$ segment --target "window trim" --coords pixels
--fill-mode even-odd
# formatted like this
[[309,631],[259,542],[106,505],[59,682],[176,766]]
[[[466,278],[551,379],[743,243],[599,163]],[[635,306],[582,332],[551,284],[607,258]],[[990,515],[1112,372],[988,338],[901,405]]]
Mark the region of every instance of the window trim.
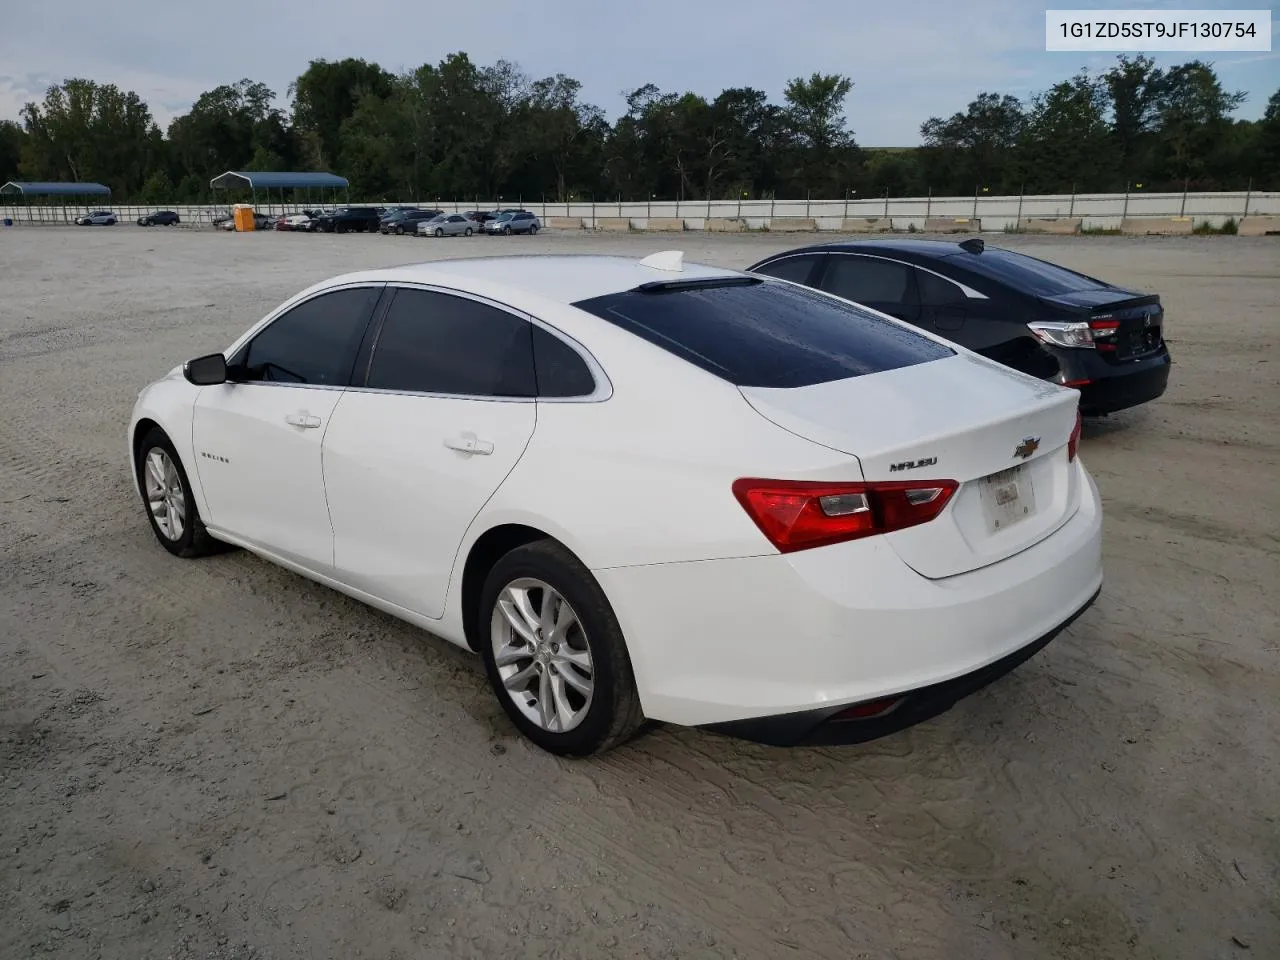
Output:
[[[514,307],[471,292],[437,284],[392,280],[385,284],[391,294],[375,313],[373,321],[376,325],[365,369],[347,389],[353,392],[446,399],[458,399],[487,402],[544,403],[598,403],[609,399],[613,392],[612,384],[601,365],[585,346],[567,334],[542,320]],[[593,379],[594,389],[592,393],[573,397],[509,397],[387,389],[367,386],[367,379],[387,314],[398,290],[416,290],[459,297],[502,311],[541,329],[559,339],[582,359]]]
[[[372,323],[380,314],[387,284],[385,281],[352,281],[316,290],[304,291],[279,306],[238,338],[224,353],[229,364],[259,336],[278,320],[296,308],[325,295],[350,289],[369,289],[379,291],[372,308],[364,322],[364,326],[354,359],[358,362],[361,348]],[[316,384],[257,380],[227,381],[236,386],[259,386],[322,390],[345,390],[350,388],[350,382],[355,372],[353,368],[347,375],[348,384]]]
[[[962,282],[921,264],[903,260],[878,253],[868,253],[836,249],[834,250],[807,250],[795,251],[769,259],[759,264],[750,272],[754,272],[761,267],[786,259],[817,254],[851,256],[882,260],[921,270],[957,285],[964,292],[966,299],[989,300],[989,296]],[[827,269],[824,265],[820,279]]]

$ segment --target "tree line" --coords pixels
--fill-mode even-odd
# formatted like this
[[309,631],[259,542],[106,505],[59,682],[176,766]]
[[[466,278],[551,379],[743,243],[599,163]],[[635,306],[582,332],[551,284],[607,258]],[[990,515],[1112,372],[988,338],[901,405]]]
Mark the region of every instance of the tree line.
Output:
[[854,81],[842,75],[817,73],[789,81],[779,105],[752,87],[729,88],[712,99],[646,84],[626,94],[626,112],[611,124],[600,108],[584,101],[580,82],[563,74],[534,80],[508,60],[479,66],[464,53],[397,75],[363,59],[314,60],[288,88],[289,111],[279,108],[275,91],[248,78],[207,91],[163,133],[138,94],[84,78],[68,79],[22,109],[19,122],[0,121],[0,180],[94,180],[109,185],[117,202],[208,202],[210,178],[226,170],[331,170],[349,178],[352,196],[367,199],[644,199],[821,198],[998,193],[1116,192],[1138,183],[1148,190],[1280,189],[1280,89],[1271,96],[1261,121],[1232,119],[1246,95],[1225,89],[1212,64],[1196,60],[1165,69],[1142,56],[1121,56],[1107,72],[1076,74],[1027,99],[984,91],[962,112],[923,121],[920,148],[860,148],[843,110]]

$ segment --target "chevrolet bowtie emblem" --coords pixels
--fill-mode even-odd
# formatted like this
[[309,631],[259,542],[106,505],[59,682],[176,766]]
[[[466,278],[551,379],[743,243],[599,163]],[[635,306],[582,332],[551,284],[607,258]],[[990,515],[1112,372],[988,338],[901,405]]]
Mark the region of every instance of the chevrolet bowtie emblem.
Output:
[[1021,459],[1027,459],[1038,449],[1040,442],[1039,437],[1027,437],[1022,440],[1014,450],[1014,457]]

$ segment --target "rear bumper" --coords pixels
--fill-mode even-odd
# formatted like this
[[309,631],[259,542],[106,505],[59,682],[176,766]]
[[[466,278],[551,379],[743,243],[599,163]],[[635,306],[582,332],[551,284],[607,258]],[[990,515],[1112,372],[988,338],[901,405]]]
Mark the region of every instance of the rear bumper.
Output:
[[828,707],[802,712],[704,725],[703,729],[772,746],[835,745],[859,743],[880,738],[933,718],[947,711],[959,701],[998,680],[1036,654],[1091,606],[1100,593],[1100,589],[1064,621],[1033,642],[994,662],[961,677],[905,692],[892,699],[896,701],[885,713],[863,719],[846,719],[839,716],[846,706]]
[[1158,354],[1121,364],[1110,364],[1092,351],[1060,351],[1062,375],[1065,382],[1084,380],[1089,382],[1076,387],[1080,392],[1080,409],[1083,415],[1102,415],[1139,405],[1161,397],[1166,390],[1171,368],[1171,357],[1165,347]]
[[1082,484],[1080,507],[1070,520],[1039,543],[1007,559],[970,572],[937,580],[925,579],[903,563],[885,537],[876,537],[790,554],[600,569],[593,571],[609,599],[625,635],[645,716],[668,723],[728,729],[725,724],[805,714],[779,743],[797,730],[804,734],[849,705],[940,687],[902,715],[912,723],[928,714],[926,700],[953,704],[975,675],[984,676],[1051,637],[1091,602],[1101,585],[1101,510],[1093,480],[1077,463]]

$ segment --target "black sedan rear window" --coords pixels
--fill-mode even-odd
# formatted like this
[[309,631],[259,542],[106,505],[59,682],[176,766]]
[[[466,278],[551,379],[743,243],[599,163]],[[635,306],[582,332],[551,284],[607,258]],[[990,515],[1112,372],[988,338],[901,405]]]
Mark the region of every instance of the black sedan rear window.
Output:
[[952,356],[954,351],[897,324],[850,304],[798,287],[772,281],[734,280],[727,283],[674,285],[666,288],[632,290],[577,302],[575,306],[627,330],[738,386],[793,388],[891,370]]
[[1042,260],[1007,250],[990,248],[979,254],[962,253],[946,258],[949,264],[1010,286],[1022,292],[1041,297],[1058,295],[1083,290],[1107,289],[1107,285],[1101,281]]

